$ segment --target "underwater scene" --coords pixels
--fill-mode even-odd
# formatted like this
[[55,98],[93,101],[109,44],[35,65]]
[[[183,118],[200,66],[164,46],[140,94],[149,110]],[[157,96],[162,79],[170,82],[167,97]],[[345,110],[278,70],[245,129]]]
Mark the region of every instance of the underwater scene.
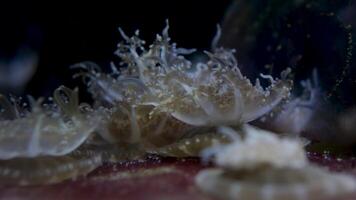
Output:
[[125,199],[134,200],[177,199],[217,200],[221,199],[262,200],[356,200],[356,55],[354,45],[356,34],[356,2],[331,0],[290,0],[162,1],[145,1],[133,0],[107,3],[79,2],[82,4],[37,5],[31,0],[7,7],[1,14],[0,51],[0,199]]

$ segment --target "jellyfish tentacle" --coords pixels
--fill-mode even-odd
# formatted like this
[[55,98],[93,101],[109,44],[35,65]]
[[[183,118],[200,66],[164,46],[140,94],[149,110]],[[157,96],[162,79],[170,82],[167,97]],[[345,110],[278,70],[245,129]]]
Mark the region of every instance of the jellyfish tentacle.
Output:
[[78,115],[79,111],[79,107],[78,88],[76,88],[73,90],[70,89],[64,86],[61,86],[55,90],[54,93],[54,99],[55,101],[63,112],[69,116],[73,116]]
[[4,95],[0,94],[0,108],[2,109],[1,112],[0,112],[3,119],[7,119],[12,120],[20,117],[19,114],[19,112],[16,106],[11,103]]

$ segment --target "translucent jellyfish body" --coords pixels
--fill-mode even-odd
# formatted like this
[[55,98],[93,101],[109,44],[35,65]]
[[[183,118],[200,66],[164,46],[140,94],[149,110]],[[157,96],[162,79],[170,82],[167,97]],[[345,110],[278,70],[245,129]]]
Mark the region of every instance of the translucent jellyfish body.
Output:
[[138,106],[130,110],[122,107],[116,108],[106,109],[106,117],[102,121],[98,131],[101,135],[105,139],[111,143],[115,143],[123,145],[134,144],[138,144],[148,148],[161,147],[173,143],[195,128],[182,122],[165,113],[158,113],[154,115],[150,115],[150,111],[152,110],[152,106]]
[[95,101],[95,113],[103,117],[100,121],[97,131],[104,139],[110,143],[114,143],[125,146],[130,145],[138,145],[142,147],[158,147],[172,143],[192,129],[193,127],[174,118],[166,112],[154,112],[155,106],[143,103],[148,91],[146,86],[138,79],[133,77],[118,77],[115,71],[111,74],[102,73],[94,63],[83,63],[77,66],[85,69],[86,71],[78,74],[89,78],[88,85],[88,90],[92,95]]
[[78,91],[61,86],[54,93],[54,98],[55,104],[45,104],[41,105],[41,100],[36,102],[29,96],[30,107],[26,107],[18,101],[12,100],[11,102],[2,95],[0,99],[1,112],[0,131],[0,183],[7,185],[30,185],[54,183],[86,174],[94,169],[102,163],[102,153],[91,151],[82,146],[96,127],[96,121],[100,116],[93,116],[89,107],[78,103]]
[[[315,118],[319,111],[319,115],[322,103],[322,94],[318,79],[318,75],[316,70],[313,70],[312,78],[300,82],[303,88],[303,93],[299,96],[294,95],[286,102],[277,107],[272,111],[273,115],[268,115],[261,118],[262,126],[277,132],[282,133],[288,133],[298,135],[309,131],[311,124],[315,123]],[[313,123],[310,122],[313,121]]]
[[31,110],[25,109],[17,102],[11,102],[1,95],[1,106],[2,108],[0,126],[0,160],[22,157],[30,158],[40,156],[56,156],[65,155],[71,152],[80,146],[88,137],[95,127],[95,121],[87,115],[80,112],[78,101],[78,90],[73,91],[64,87],[60,87],[54,92],[54,97],[58,107],[48,105],[47,108],[40,105],[40,101],[36,102],[30,98]]

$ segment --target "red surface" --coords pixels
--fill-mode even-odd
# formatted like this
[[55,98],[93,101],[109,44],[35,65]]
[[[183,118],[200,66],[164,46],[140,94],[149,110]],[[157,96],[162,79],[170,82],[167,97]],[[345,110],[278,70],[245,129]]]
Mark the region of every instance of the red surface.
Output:
[[193,183],[195,174],[202,168],[198,159],[192,158],[178,160],[171,158],[161,159],[154,156],[143,161],[135,161],[116,164],[107,164],[97,169],[86,177],[75,180],[66,181],[58,184],[43,186],[17,187],[4,187],[0,188],[0,199],[93,199],[123,199],[127,200],[134,199],[143,199],[147,200],[154,199],[170,199],[174,200],[183,199],[210,199],[205,197],[195,188]]
[[[66,181],[58,184],[42,186],[18,187],[0,187],[0,199],[91,199],[123,199],[127,200],[138,199],[143,199],[147,200],[156,199],[165,199],[176,200],[185,199],[206,200],[211,199],[198,191],[194,184],[194,177],[197,172],[203,168],[198,159],[194,158],[181,159],[167,158],[160,158],[152,156],[143,161],[136,161],[113,164],[107,164],[97,169],[86,177],[79,178],[75,180]],[[351,156],[342,159],[325,154],[312,153],[308,153],[309,160],[328,167],[332,170],[339,171],[345,171],[355,175],[356,158]],[[341,199],[356,199],[352,196],[348,196]]]

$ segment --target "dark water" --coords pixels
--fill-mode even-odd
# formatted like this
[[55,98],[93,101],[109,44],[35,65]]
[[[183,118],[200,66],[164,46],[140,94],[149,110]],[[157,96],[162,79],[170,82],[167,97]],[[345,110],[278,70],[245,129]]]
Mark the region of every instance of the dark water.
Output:
[[50,95],[55,88],[62,84],[72,87],[80,84],[80,80],[72,80],[73,70],[68,69],[70,65],[80,62],[89,60],[98,63],[103,68],[109,68],[109,62],[118,60],[113,53],[116,49],[117,43],[122,39],[117,29],[120,25],[128,34],[132,34],[137,28],[141,30],[141,37],[149,42],[153,40],[156,34],[164,28],[166,19],[170,19],[171,29],[170,34],[176,43],[183,47],[206,49],[210,47],[211,38],[215,35],[216,24],[221,22],[223,16],[230,2],[226,1],[205,1],[201,0],[195,1],[148,1],[133,0],[129,1],[119,1],[90,3],[86,1],[78,1],[74,4],[61,3],[54,5],[37,5],[30,1],[26,1],[11,5],[3,5],[0,20],[0,61],[3,60],[9,67],[18,54],[22,56],[22,51],[30,51],[38,55],[37,69],[35,74],[23,89],[15,88],[5,90],[21,94],[32,94],[37,97]]

